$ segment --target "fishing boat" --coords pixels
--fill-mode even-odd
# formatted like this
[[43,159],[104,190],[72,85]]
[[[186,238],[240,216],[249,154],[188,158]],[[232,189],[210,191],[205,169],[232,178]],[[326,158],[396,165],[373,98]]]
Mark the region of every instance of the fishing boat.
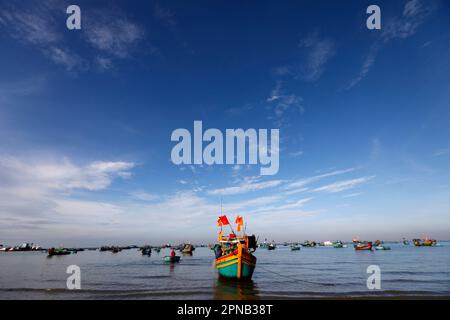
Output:
[[372,242],[361,242],[354,245],[355,250],[372,250]]
[[410,244],[408,240],[404,238],[403,237],[403,241],[402,241],[404,245],[409,245]]
[[192,254],[195,249],[195,247],[191,244],[190,243],[182,245],[181,253],[182,252],[184,254]]
[[276,249],[276,245],[273,241],[272,243],[270,243],[267,247],[268,250],[275,250]]
[[164,262],[169,263],[178,263],[180,260],[180,256],[166,256],[163,258]]
[[267,239],[266,239],[261,243],[260,242],[259,247],[262,249],[267,249],[269,245],[269,242],[268,244]]
[[152,248],[148,246],[144,247],[141,250],[142,255],[145,255],[150,256],[152,252]]
[[309,240],[305,241],[302,245],[304,247],[314,247],[316,246],[316,242],[314,241],[307,241]]
[[344,244],[340,241],[335,241],[333,247],[336,248],[344,248]]
[[60,248],[56,249],[55,248],[52,248],[48,249],[48,257],[64,255],[68,255],[72,252],[64,248]]
[[302,248],[298,245],[292,245],[291,247],[291,251],[298,251]]
[[375,246],[375,249],[378,250],[390,250],[392,249],[388,246],[383,245],[382,245]]
[[413,239],[413,242],[415,246],[424,246],[428,247],[435,246],[437,245],[437,241],[432,239],[429,239],[427,236],[424,240],[418,239]]
[[123,250],[119,247],[113,247],[111,251],[113,253],[117,253]]
[[[219,242],[215,247],[216,259],[214,264],[216,269],[217,269],[220,277],[231,279],[244,280],[248,280],[252,277],[256,264],[257,259],[253,254],[257,247],[257,242],[254,235],[250,236],[246,235],[245,230],[241,231],[243,224],[243,219],[240,215],[236,219],[237,229],[238,233],[235,233],[226,216],[221,216],[218,220],[218,224],[221,229],[219,234],[218,241]],[[223,236],[223,232],[222,228],[229,224],[232,232],[227,236]]]

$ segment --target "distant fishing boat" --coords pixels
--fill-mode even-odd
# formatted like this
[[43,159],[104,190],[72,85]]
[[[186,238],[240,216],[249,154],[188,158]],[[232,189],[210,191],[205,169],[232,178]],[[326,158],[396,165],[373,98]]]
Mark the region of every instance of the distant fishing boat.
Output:
[[435,246],[437,245],[437,241],[432,239],[425,238],[424,240],[418,239],[413,239],[413,242],[415,246],[424,246],[428,247]]
[[390,250],[392,249],[388,246],[383,245],[379,245],[374,248],[377,250]]
[[333,246],[335,248],[344,248],[348,246],[344,245],[341,241],[336,241]]
[[192,254],[195,249],[195,247],[191,244],[184,244],[182,247],[181,252],[185,254]]
[[218,220],[218,224],[221,229],[218,238],[219,243],[215,247],[216,260],[214,264],[220,276],[226,278],[242,280],[248,280],[252,277],[256,264],[256,258],[252,253],[257,249],[257,242],[254,235],[250,236],[246,235],[244,231],[240,232],[243,225],[243,219],[240,215],[236,218],[237,230],[237,235],[230,226],[232,232],[227,236],[223,236],[223,226],[230,225],[227,216],[221,216]]
[[163,258],[164,262],[169,263],[176,263],[180,261],[180,256],[166,256]]
[[269,242],[268,244],[267,239],[266,239],[261,243],[260,242],[259,247],[262,249],[267,249],[269,245]]
[[118,247],[113,247],[111,251],[113,253],[117,253],[121,251],[122,251],[122,249]]
[[372,242],[361,242],[354,245],[355,250],[372,250]]
[[267,247],[268,250],[275,250],[276,249],[276,245],[273,241],[272,243],[270,243]]
[[55,248],[52,248],[48,249],[48,257],[63,255],[68,255],[72,252],[64,248],[60,248],[56,249]]
[[292,245],[291,247],[291,251],[298,251],[302,248],[298,245]]
[[304,247],[314,247],[316,246],[316,242],[314,241],[307,241],[309,240],[305,241],[302,245]]
[[403,241],[402,241],[404,245],[409,245],[410,243],[407,239],[403,238]]
[[152,252],[152,248],[149,246],[145,246],[147,247],[143,247],[141,250],[142,255],[145,255],[150,256]]

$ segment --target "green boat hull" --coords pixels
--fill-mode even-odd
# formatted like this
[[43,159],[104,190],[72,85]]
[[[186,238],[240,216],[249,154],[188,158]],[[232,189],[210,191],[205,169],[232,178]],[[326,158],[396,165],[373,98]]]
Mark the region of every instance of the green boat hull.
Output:
[[[234,279],[238,278],[238,267],[237,258],[235,263],[228,266],[224,267],[218,269],[218,272],[221,277],[227,278]],[[246,264],[242,263],[241,266],[241,279],[251,279],[252,276],[255,268]]]

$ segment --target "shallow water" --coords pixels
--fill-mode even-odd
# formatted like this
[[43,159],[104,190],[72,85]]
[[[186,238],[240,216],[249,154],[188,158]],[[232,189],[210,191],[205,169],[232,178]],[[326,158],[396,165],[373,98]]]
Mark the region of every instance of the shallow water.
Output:
[[[179,264],[169,265],[162,261],[163,256],[170,254],[168,249],[162,250],[159,254],[154,252],[151,257],[143,256],[136,249],[123,251],[116,254],[110,252],[86,251],[67,256],[47,258],[45,253],[32,252],[16,253],[0,253],[0,299],[244,299],[334,297],[411,296],[450,296],[450,243],[443,243],[442,247],[417,247],[400,244],[390,244],[392,251],[356,251],[351,247],[339,249],[325,247],[311,248],[303,248],[299,251],[290,251],[289,247],[280,246],[274,251],[258,249],[255,254],[258,259],[252,282],[241,283],[219,280],[212,266],[214,258],[213,252],[207,248],[197,248],[192,256],[182,256],[182,260]],[[66,290],[67,277],[66,270],[69,265],[78,265],[81,269],[81,290]],[[368,290],[366,283],[368,276],[366,272],[369,265],[378,265],[381,270],[381,290]]]

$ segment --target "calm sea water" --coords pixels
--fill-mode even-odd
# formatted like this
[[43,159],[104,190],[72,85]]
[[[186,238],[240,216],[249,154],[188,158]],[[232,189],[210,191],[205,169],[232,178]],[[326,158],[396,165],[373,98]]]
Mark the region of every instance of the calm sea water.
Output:
[[[450,243],[442,243],[443,246],[428,248],[390,244],[392,251],[356,251],[351,247],[339,249],[325,247],[313,248],[303,248],[299,251],[290,251],[290,248],[281,246],[273,251],[258,249],[256,254],[258,261],[252,282],[240,283],[219,280],[212,264],[214,259],[213,252],[207,248],[197,248],[193,256],[183,256],[180,264],[168,265],[163,263],[162,258],[170,253],[168,249],[153,253],[151,257],[143,256],[136,250],[125,250],[117,254],[109,252],[85,251],[73,255],[47,258],[45,253],[30,252],[20,253],[0,253],[0,299],[244,299],[334,297],[411,296],[450,296]],[[70,265],[78,265],[81,269],[81,290],[71,291],[66,289],[66,268]],[[366,272],[369,265],[378,265],[381,270],[381,290],[367,290],[366,281],[369,276]]]

